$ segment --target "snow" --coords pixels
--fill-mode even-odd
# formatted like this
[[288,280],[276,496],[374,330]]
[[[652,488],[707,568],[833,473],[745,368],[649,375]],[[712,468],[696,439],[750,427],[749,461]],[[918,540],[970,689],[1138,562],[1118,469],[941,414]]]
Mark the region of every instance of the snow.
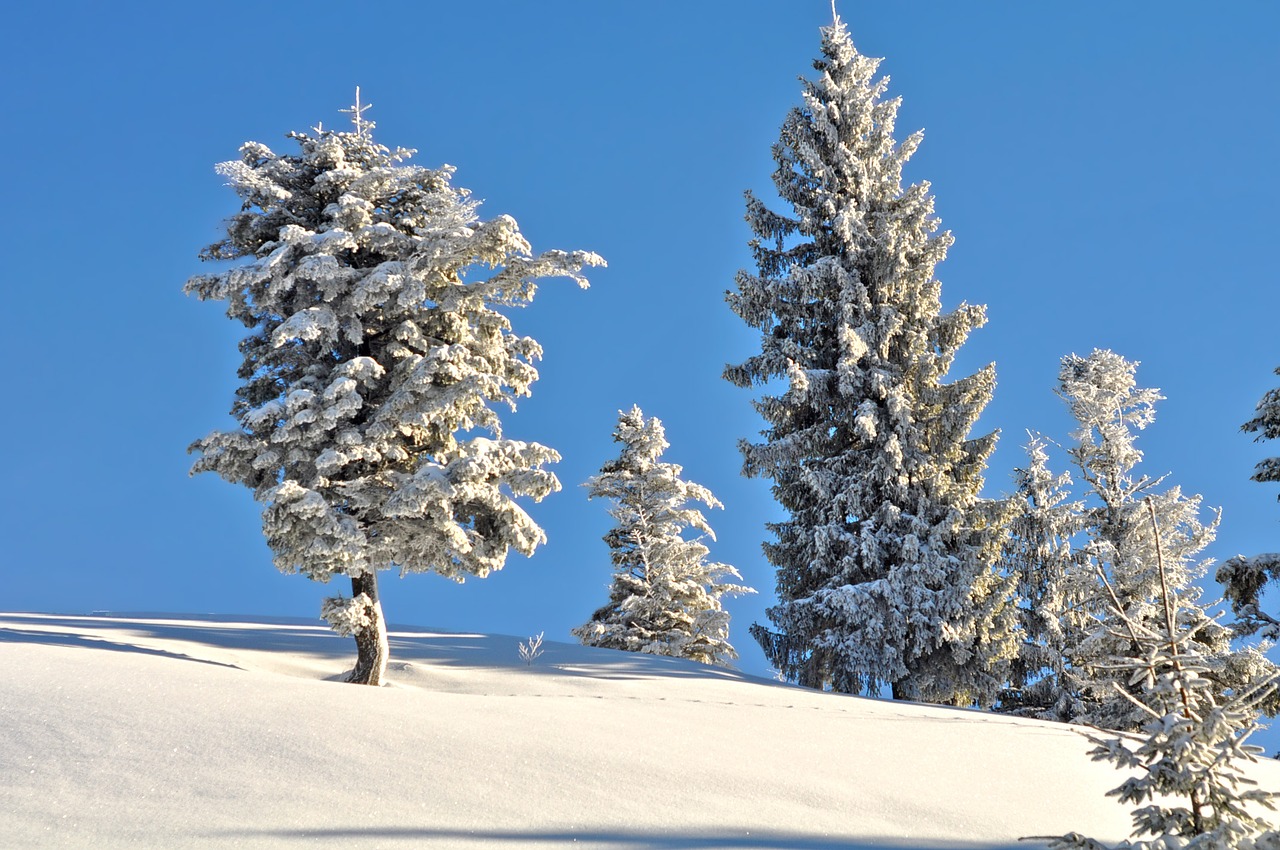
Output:
[[[172,616],[70,616],[0,613],[0,816],[6,848],[223,847],[394,847],[796,848],[802,850],[957,847],[1012,850],[1020,836],[1061,834],[1071,830],[1110,840],[1128,835],[1128,812],[1103,794],[1120,783],[1116,771],[1087,759],[1088,742],[1069,726],[963,710],[821,693],[677,659],[550,643],[530,667],[518,657],[521,638],[392,628],[390,686],[375,689],[336,682],[353,658],[353,645],[317,622]],[[1270,761],[1250,769],[1263,788],[1280,788],[1280,765]]]

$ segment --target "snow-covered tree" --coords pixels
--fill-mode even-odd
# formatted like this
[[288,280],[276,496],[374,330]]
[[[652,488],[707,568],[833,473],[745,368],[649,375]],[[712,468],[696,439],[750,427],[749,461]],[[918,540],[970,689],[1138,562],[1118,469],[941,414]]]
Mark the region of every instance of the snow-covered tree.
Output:
[[1216,580],[1224,586],[1226,596],[1236,617],[1233,629],[1238,635],[1245,636],[1257,634],[1270,641],[1280,641],[1280,619],[1262,609],[1260,599],[1263,590],[1268,584],[1280,583],[1280,553],[1263,553],[1252,556],[1238,555],[1225,561],[1216,572]]
[[[1159,490],[1166,477],[1152,478],[1135,471],[1143,453],[1135,447],[1136,433],[1154,421],[1154,403],[1161,398],[1157,390],[1137,387],[1135,375],[1137,364],[1107,350],[1096,350],[1087,357],[1069,355],[1062,360],[1059,393],[1068,404],[1078,426],[1069,452],[1094,499],[1086,514],[1088,541],[1082,550],[1111,589],[1096,588],[1091,607],[1100,623],[1077,648],[1074,661],[1084,678],[1078,695],[1082,710],[1071,719],[1115,730],[1138,729],[1146,720],[1145,713],[1115,687],[1126,684],[1126,672],[1114,668],[1114,658],[1132,658],[1136,650],[1129,637],[1129,621],[1145,629],[1157,629],[1164,616],[1161,591],[1163,581],[1179,599],[1177,628],[1189,631],[1185,646],[1208,666],[1206,674],[1223,694],[1246,689],[1275,670],[1255,649],[1231,650],[1230,632],[1206,616],[1199,602],[1201,591],[1193,582],[1203,575],[1210,563],[1197,558],[1214,537],[1219,519],[1201,522],[1201,497],[1184,495],[1177,486]],[[1155,512],[1155,524],[1147,520],[1148,510]],[[1162,553],[1164,570],[1156,568]]]
[[[1277,687],[1274,677],[1225,697],[1213,677],[1214,663],[1198,654],[1199,634],[1215,627],[1197,606],[1184,607],[1168,582],[1162,583],[1158,600],[1159,616],[1151,623],[1132,618],[1117,589],[1101,578],[1109,598],[1115,637],[1130,653],[1116,665],[1136,693],[1115,685],[1116,695],[1130,702],[1142,718],[1139,738],[1090,736],[1093,760],[1113,762],[1117,769],[1136,773],[1111,792],[1120,802],[1133,804],[1133,839],[1110,845],[1073,833],[1051,840],[1050,848],[1094,850],[1269,850],[1280,846],[1280,835],[1262,815],[1262,808],[1273,809],[1277,792],[1260,790],[1239,768],[1240,762],[1254,761],[1261,748],[1245,743],[1257,726],[1258,704]],[[1147,520],[1157,523],[1154,502],[1145,504]],[[1163,535],[1154,530],[1152,538],[1158,542]]]
[[1077,648],[1095,624],[1087,606],[1096,584],[1090,567],[1072,545],[1084,526],[1083,503],[1069,500],[1070,473],[1053,474],[1048,467],[1047,442],[1032,434],[1027,444],[1028,466],[1015,470],[1016,492],[1011,500],[1015,511],[1010,521],[1002,565],[1005,572],[1016,580],[1019,604],[1021,648],[1011,667],[1011,686],[1001,694],[998,711],[1062,721],[1071,720],[1077,712],[1078,674],[1071,662]]
[[[1237,617],[1236,631],[1244,635],[1259,633],[1271,640],[1280,640],[1280,619],[1260,609],[1260,595],[1267,584],[1280,582],[1280,553],[1265,553],[1253,556],[1236,556],[1223,564],[1215,576],[1225,587],[1227,596]],[[1256,415],[1242,426],[1243,431],[1256,434],[1255,442],[1280,438],[1280,387],[1267,392],[1257,405]],[[1280,482],[1280,457],[1269,457],[1257,464],[1251,480],[1260,482]]]
[[[1244,432],[1256,434],[1255,441],[1269,440],[1280,438],[1280,387],[1267,392],[1259,402],[1256,408],[1256,415],[1241,427]],[[1260,482],[1280,482],[1280,457],[1272,457],[1264,460],[1256,465],[1252,480]],[[1280,367],[1274,371],[1280,376]]]
[[752,632],[783,676],[814,688],[873,693],[890,684],[896,698],[967,704],[993,700],[1016,649],[1009,585],[994,569],[1001,550],[1003,509],[978,497],[996,435],[968,436],[995,388],[994,366],[945,384],[954,356],[971,331],[985,322],[985,308],[968,304],[944,314],[935,270],[953,239],[939,231],[928,183],[902,186],[902,168],[922,140],[919,132],[897,144],[893,128],[899,100],[883,98],[888,80],[875,78],[878,61],[858,54],[839,18],[823,30],[817,79],[803,84],[803,104],[787,116],[774,149],[776,191],[791,210],[776,214],[748,192],[747,211],[757,272],[741,271],[727,301],[736,314],[761,333],[761,352],[725,369],[725,377],[739,387],[767,386],[755,406],[768,425],[762,443],[741,442],[745,475],[767,477],[788,518],[768,527],[775,537],[763,550],[777,570],[778,604],[768,611],[774,630],[757,625]]
[[300,152],[281,156],[256,141],[242,146],[239,159],[217,166],[243,201],[226,226],[226,237],[203,250],[202,259],[248,261],[189,279],[185,291],[201,299],[227,301],[227,315],[247,327],[232,430],[218,430],[191,445],[200,455],[191,472],[213,471],[229,481],[249,486],[263,507],[263,529],[278,568],[324,582],[341,574],[351,580],[351,597],[326,600],[323,614],[338,632],[355,636],[359,656],[349,680],[377,685],[386,667],[387,643],[376,578],[378,570],[433,571],[458,580],[502,568],[509,549],[530,555],[545,536],[514,498],[539,500],[560,487],[556,477],[542,467],[560,459],[550,447],[504,438],[496,406],[510,406],[530,391],[541,349],[534,340],[515,335],[500,308],[528,304],[539,278],[563,275],[586,287],[582,268],[603,263],[594,253],[551,251],[535,255],[510,216],[481,221],[467,192],[450,185],[453,168],[430,169],[405,163],[414,152],[375,144],[357,92],[352,131],[323,130],[290,134]]
[[726,664],[737,655],[728,639],[729,614],[722,609],[721,596],[756,592],[750,588],[722,581],[727,576],[742,578],[731,565],[707,562],[709,550],[699,539],[684,539],[684,529],[691,528],[714,540],[714,534],[700,510],[687,505],[693,500],[714,508],[722,506],[705,487],[680,479],[682,467],[659,460],[669,446],[659,419],[645,419],[638,405],[629,410],[620,413],[613,441],[623,444],[620,456],[603,464],[600,473],[588,480],[589,497],[612,499],[610,514],[618,524],[603,537],[610,549],[614,572],[608,603],[595,612],[589,622],[572,631],[585,645],[686,658],[709,664]]

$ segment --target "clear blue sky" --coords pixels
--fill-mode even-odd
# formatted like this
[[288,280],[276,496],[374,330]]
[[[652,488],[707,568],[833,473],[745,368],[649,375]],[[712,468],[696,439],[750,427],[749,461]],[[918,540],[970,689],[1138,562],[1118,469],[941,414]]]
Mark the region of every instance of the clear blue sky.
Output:
[[[482,215],[513,214],[536,248],[593,249],[609,260],[589,291],[550,281],[514,325],[546,347],[541,380],[507,432],[560,449],[563,492],[530,509],[551,540],[531,561],[514,556],[503,573],[461,586],[430,575],[384,580],[385,607],[392,622],[562,639],[605,598],[607,513],[578,486],[609,457],[616,410],[637,403],[666,422],[671,460],[722,498],[714,557],[737,565],[761,595],[729,602],[744,669],[764,673],[766,662],[745,631],[772,600],[773,574],[759,553],[765,522],[778,516],[765,482],[742,480],[735,442],[758,428],[746,393],[720,379],[723,364],[749,355],[756,340],[722,302],[736,270],[749,263],[742,190],[770,195],[770,147],[818,48],[818,28],[830,19],[828,0],[595,2],[494,0],[360,8],[334,3],[25,3],[9,11],[0,41],[0,78],[7,80],[0,158],[7,163],[0,241],[9,296],[2,312],[9,363],[3,390],[1,607],[12,610],[213,612],[313,616],[326,589],[272,569],[250,493],[211,476],[188,480],[187,443],[229,420],[239,333],[216,306],[183,297],[181,286],[238,201],[212,169],[249,139],[288,151],[287,130],[339,123],[359,84],[382,143],[419,148],[422,164],[457,166],[456,182],[484,200]],[[1064,440],[1070,423],[1053,391],[1059,356],[1106,346],[1142,363],[1139,380],[1165,391],[1157,422],[1141,440],[1148,467],[1225,510],[1215,557],[1280,548],[1278,488],[1248,481],[1254,462],[1279,450],[1237,432],[1280,366],[1274,253],[1280,146],[1278,7],[1269,3],[863,3],[840,4],[860,51],[881,57],[902,105],[899,134],[926,129],[907,178],[932,181],[940,217],[957,242],[939,271],[946,303],[986,302],[991,322],[965,346],[955,376],[996,360],[1000,386],[980,426],[1004,432],[987,479],[990,495],[1008,490],[1027,427]]]

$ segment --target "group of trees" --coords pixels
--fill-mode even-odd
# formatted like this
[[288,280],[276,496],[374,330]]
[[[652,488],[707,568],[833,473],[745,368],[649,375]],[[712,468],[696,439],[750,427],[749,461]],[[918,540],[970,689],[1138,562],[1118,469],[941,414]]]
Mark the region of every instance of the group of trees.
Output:
[[[1237,790],[1243,782],[1230,763],[1255,752],[1244,743],[1260,708],[1275,713],[1276,668],[1254,648],[1232,649],[1232,633],[1206,613],[1196,582],[1208,565],[1196,559],[1213,537],[1218,520],[1202,521],[1200,499],[1137,471],[1136,432],[1153,422],[1157,391],[1137,387],[1134,364],[1109,350],[1063,357],[1058,389],[1077,425],[1067,452],[1086,491],[1073,501],[1070,475],[1052,473],[1045,439],[1033,437],[1012,499],[982,499],[983,474],[996,435],[970,436],[994,386],[994,367],[948,381],[955,352],[985,319],[983,308],[965,304],[944,314],[934,270],[952,241],[939,227],[927,183],[902,186],[902,167],[921,142],[918,132],[899,144],[892,135],[899,100],[884,99],[886,80],[876,78],[877,61],[858,54],[839,18],[824,31],[817,80],[804,82],[803,104],[789,113],[774,151],[774,185],[787,208],[778,213],[748,194],[756,272],[741,272],[727,302],[760,336],[760,353],[724,372],[735,385],[764,388],[755,406],[767,425],[759,443],[743,442],[744,474],[767,477],[788,518],[773,525],[763,553],[777,571],[778,604],[768,611],[773,627],[752,629],[768,657],[787,677],[813,687],[873,695],[888,686],[895,697],[991,706],[1001,710],[1148,734],[1142,747],[1123,739],[1100,741],[1095,755],[1144,772],[1115,792],[1137,805],[1134,834],[1157,836],[1125,847],[1237,848],[1261,836],[1280,841],[1245,805],[1270,803],[1272,793]],[[1230,561],[1222,573],[1238,611],[1274,633],[1277,623],[1257,610],[1257,589],[1279,575],[1280,555]],[[1246,428],[1280,436],[1280,395],[1271,394]],[[1261,464],[1257,479],[1280,480],[1280,461]],[[1102,848],[1097,842],[1072,834],[1057,845]],[[1153,793],[1187,797],[1188,806],[1151,802]]]
[[[1009,687],[998,696],[997,707],[1013,713],[1124,730],[1138,729],[1146,718],[1130,698],[1138,693],[1114,663],[1135,651],[1128,624],[1150,630],[1163,616],[1162,592],[1166,587],[1178,597],[1181,627],[1196,621],[1184,648],[1198,654],[1221,693],[1239,692],[1275,675],[1276,670],[1255,647],[1232,649],[1233,632],[1207,616],[1197,581],[1208,566],[1198,556],[1213,539],[1219,518],[1203,522],[1201,500],[1138,471],[1142,455],[1135,445],[1136,433],[1153,422],[1158,391],[1137,387],[1135,364],[1110,351],[1095,351],[1087,357],[1063,357],[1058,390],[1078,424],[1067,451],[1083,484],[1081,499],[1070,502],[1071,475],[1050,473],[1043,439],[1033,438],[1027,448],[1030,463],[1016,472],[1018,485],[1002,569],[1018,581],[1021,645]],[[1264,705],[1273,715],[1277,706],[1271,700]]]
[[[1218,521],[1202,522],[1200,501],[1137,471],[1136,432],[1153,421],[1157,391],[1137,387],[1134,364],[1107,350],[1063,358],[1058,391],[1078,424],[1068,453],[1087,490],[1086,499],[1070,500],[1070,475],[1050,472],[1046,440],[1033,438],[1012,499],[982,499],[983,475],[996,435],[970,435],[994,388],[994,366],[949,381],[950,363],[970,332],[985,321],[984,307],[965,304],[944,313],[935,271],[952,239],[939,229],[927,183],[902,186],[902,168],[922,140],[918,132],[899,144],[892,135],[899,100],[885,98],[877,61],[858,54],[843,23],[824,29],[817,80],[804,82],[803,104],[789,113],[774,151],[776,190],[787,208],[779,213],[748,194],[747,211],[757,269],[740,273],[728,305],[760,335],[760,352],[724,372],[734,384],[765,388],[754,406],[767,424],[761,443],[742,442],[745,474],[767,477],[788,519],[773,525],[763,553],[777,571],[777,604],[768,611],[773,626],[752,629],[769,659],[785,676],[808,686],[937,702],[987,705],[1022,714],[1133,730],[1142,714],[1112,688],[1122,677],[1108,666],[1126,653],[1106,586],[1118,594],[1124,617],[1149,626],[1158,606],[1154,551],[1162,546],[1169,580],[1189,616],[1200,616],[1197,556],[1212,539]],[[1256,650],[1232,651],[1228,629],[1208,621],[1194,636],[1225,693],[1273,671]],[[1159,537],[1140,517],[1148,504],[1157,512]]]
[[[228,316],[247,328],[233,414],[238,428],[215,431],[191,445],[200,455],[191,472],[209,471],[250,488],[263,504],[263,530],[278,568],[324,582],[345,575],[352,592],[325,600],[321,613],[338,633],[355,637],[358,658],[348,681],[380,685],[388,662],[388,643],[377,583],[378,570],[430,571],[460,579],[501,569],[510,550],[529,556],[546,536],[515,499],[541,499],[561,486],[546,466],[560,459],[550,447],[504,437],[495,404],[513,408],[537,378],[538,342],[515,334],[501,309],[529,304],[542,277],[567,277],[586,288],[585,268],[604,264],[594,253],[553,251],[534,254],[509,215],[483,222],[467,192],[451,186],[452,168],[432,169],[406,164],[414,152],[376,144],[358,92],[350,130],[290,134],[300,152],[282,156],[255,142],[242,146],[240,159],[217,167],[242,199],[242,210],[227,221],[226,236],[203,251],[202,259],[248,261],[188,280],[186,291],[201,299],[226,301]],[[625,448],[591,483],[591,495],[613,499],[618,526],[607,537],[616,571],[609,602],[576,632],[585,643],[723,664],[735,657],[720,596],[754,590],[720,580],[739,573],[728,565],[707,562],[707,546],[681,536],[687,527],[713,537],[705,519],[688,501],[720,506],[707,489],[680,479],[681,467],[658,460],[667,446],[661,423],[634,410],[622,414],[615,437]]]
[[[1256,648],[1233,649],[1232,632],[1208,615],[1195,582],[1208,566],[1197,558],[1216,533],[1217,519],[1202,520],[1201,501],[1138,471],[1137,432],[1153,422],[1157,391],[1138,387],[1135,364],[1108,350],[1063,357],[1058,388],[1077,425],[1065,450],[1083,489],[1049,467],[1049,440],[1033,435],[1010,499],[983,498],[984,473],[997,436],[970,434],[995,388],[994,364],[955,380],[948,373],[968,334],[987,320],[980,305],[943,312],[936,270],[952,240],[939,226],[927,182],[903,186],[902,171],[922,137],[894,138],[897,101],[838,19],[823,31],[821,55],[774,148],[780,213],[747,194],[755,272],[740,271],[728,306],[760,335],[760,352],[724,370],[729,382],[761,390],[754,406],[767,425],[759,442],[741,442],[745,475],[766,477],[787,518],[772,525],[763,554],[777,572],[777,603],[751,631],[782,676],[811,687],[996,709],[1120,730],[1139,730],[1178,714],[1190,739],[1232,755],[1254,710],[1276,708],[1273,667]],[[533,252],[510,216],[481,221],[467,192],[451,186],[451,170],[407,165],[412,152],[376,145],[357,94],[352,130],[291,134],[301,151],[281,156],[253,142],[220,168],[244,203],[204,259],[248,261],[189,281],[186,289],[200,298],[227,301],[227,314],[247,327],[233,430],[215,432],[193,444],[195,468],[253,488],[277,567],[323,581],[346,575],[352,595],[326,601],[324,616],[359,647],[352,681],[378,684],[386,664],[386,639],[376,580],[379,569],[481,576],[501,567],[509,550],[530,554],[545,538],[516,498],[540,499],[558,489],[552,448],[505,438],[495,406],[513,406],[537,378],[538,343],[515,334],[501,309],[528,304],[541,278],[560,276],[588,285],[582,270],[604,262],[592,252]],[[749,592],[732,566],[707,561],[709,524],[692,502],[719,507],[712,494],[660,459],[667,445],[661,423],[635,408],[621,413],[614,436],[622,451],[588,482],[591,497],[611,500],[613,581],[607,603],[574,632],[584,643],[724,663],[734,657],[721,596]],[[1280,636],[1280,622],[1259,610],[1258,592],[1280,576],[1280,554],[1230,560],[1217,572],[1247,633]],[[1280,437],[1280,390],[1245,427],[1267,438]],[[1105,756],[1133,765],[1144,759],[1122,746],[1100,745]],[[1194,828],[1207,831],[1217,803],[1198,800]],[[1280,459],[1259,465],[1257,480],[1280,480]]]

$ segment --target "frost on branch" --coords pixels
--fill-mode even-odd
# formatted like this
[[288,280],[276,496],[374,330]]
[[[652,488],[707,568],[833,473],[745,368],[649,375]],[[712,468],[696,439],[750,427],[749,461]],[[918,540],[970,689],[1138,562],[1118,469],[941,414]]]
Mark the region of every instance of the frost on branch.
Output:
[[521,659],[527,666],[531,666],[535,660],[541,656],[544,650],[542,645],[545,632],[540,632],[538,635],[529,637],[527,642],[522,642],[518,644],[518,653]]
[[[355,598],[366,592],[377,605],[376,571],[435,572],[458,579],[500,570],[510,549],[530,555],[545,537],[517,499],[539,500],[560,487],[547,466],[560,458],[550,447],[505,438],[499,413],[530,393],[541,351],[536,341],[515,334],[505,309],[528,305],[541,278],[563,276],[585,287],[584,269],[604,262],[592,252],[549,251],[535,254],[510,215],[483,221],[467,191],[452,186],[453,168],[432,169],[410,164],[413,151],[377,145],[357,97],[353,131],[316,130],[290,134],[298,152],[281,155],[253,141],[241,147],[241,158],[217,167],[240,197],[242,209],[227,220],[225,236],[202,253],[218,270],[190,278],[185,291],[203,300],[224,301],[228,317],[244,325],[242,382],[231,410],[237,427],[213,432],[190,446],[199,455],[192,472],[210,471],[250,488],[263,506],[263,528],[278,568],[324,582],[342,574],[351,578]],[[364,620],[338,619],[358,631]]]
[[360,631],[374,626],[376,622],[376,610],[375,605],[368,595],[363,593],[351,598],[339,597],[324,598],[322,605],[321,616],[339,636],[349,637]]
[[774,212],[749,192],[746,204],[756,270],[739,272],[727,303],[746,324],[760,332],[760,351],[723,373],[736,386],[763,388],[754,406],[767,424],[761,442],[741,442],[745,475],[769,478],[787,518],[768,527],[775,537],[763,548],[777,571],[778,604],[769,610],[773,629],[757,625],[752,632],[782,676],[808,686],[874,694],[888,684],[899,698],[967,704],[993,702],[1017,647],[1010,583],[997,573],[1005,508],[978,496],[996,435],[969,436],[995,388],[994,366],[948,381],[951,362],[971,331],[986,322],[984,307],[966,304],[944,313],[935,269],[953,240],[939,225],[927,183],[902,185],[902,170],[922,139],[918,133],[898,143],[893,132],[899,100],[884,98],[888,80],[876,77],[878,61],[858,54],[839,19],[823,31],[817,79],[803,84],[803,103],[787,116],[774,149],[774,183],[786,212]]

